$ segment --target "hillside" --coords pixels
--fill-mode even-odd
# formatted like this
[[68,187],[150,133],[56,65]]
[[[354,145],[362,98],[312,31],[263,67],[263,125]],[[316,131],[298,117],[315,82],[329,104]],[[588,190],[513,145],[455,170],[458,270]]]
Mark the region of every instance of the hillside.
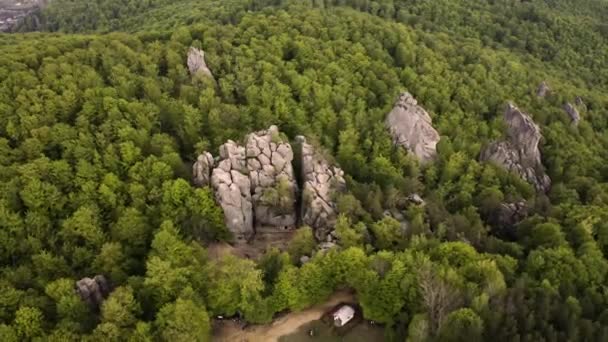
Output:
[[[386,340],[608,341],[608,335],[608,7],[601,0],[509,1],[200,1],[56,0],[18,25],[18,33],[0,34],[0,297],[0,341],[57,340],[126,340],[209,341],[213,316],[238,317],[250,323],[267,323],[280,312],[301,310],[322,302],[337,290],[353,290],[366,318],[386,326]],[[265,237],[251,244],[252,236],[284,229],[294,238],[281,250],[264,247]],[[249,259],[206,252],[227,241]],[[316,166],[306,169],[306,148],[314,149]],[[317,198],[322,198],[323,220],[318,220]],[[344,187],[330,179],[343,172]],[[233,221],[236,205],[245,219]],[[288,184],[276,174],[282,169]]]

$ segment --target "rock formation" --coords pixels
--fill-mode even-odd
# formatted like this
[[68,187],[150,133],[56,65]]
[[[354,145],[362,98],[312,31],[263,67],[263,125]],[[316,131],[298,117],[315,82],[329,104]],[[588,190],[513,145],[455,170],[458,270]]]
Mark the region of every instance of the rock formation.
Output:
[[301,180],[303,189],[301,209],[301,216],[302,224],[308,225],[314,229],[316,238],[320,240],[325,240],[333,227],[337,217],[337,212],[334,197],[336,193],[342,191],[345,186],[344,173],[340,168],[330,165],[327,160],[318,153],[311,144],[307,143],[306,138],[299,135],[296,139],[300,149]]
[[545,80],[539,86],[537,90],[537,96],[543,98],[547,96],[550,92],[550,89]]
[[576,126],[579,123],[580,119],[580,115],[578,110],[570,103],[566,103],[564,106],[564,109],[569,116],[572,121],[572,124]]
[[[222,207],[227,228],[231,231],[237,241],[249,240],[256,233],[274,233],[296,228],[301,214],[301,223],[313,227],[318,238],[325,240],[337,216],[333,195],[345,186],[342,169],[332,166],[313,149],[303,136],[297,138],[301,150],[299,164],[303,191],[299,192],[293,166],[294,154],[291,144],[281,134],[276,126],[271,125],[269,129],[249,134],[245,140],[245,146],[241,146],[230,140],[219,148],[219,159],[215,161],[210,153],[204,151],[193,165],[193,183],[200,187],[209,185],[213,188],[217,202]],[[305,197],[302,201],[302,209],[299,213],[296,207],[299,196]]]
[[86,302],[90,305],[95,307],[99,307],[110,292],[110,288],[108,283],[106,279],[103,275],[97,275],[92,279],[87,277],[80,280],[76,282],[76,290],[80,296],[82,300]]
[[295,227],[297,219],[295,209],[297,185],[294,177],[292,164],[293,158],[293,151],[288,141],[283,141],[277,127],[273,125],[267,130],[249,134],[246,140],[247,167],[250,181],[254,212],[256,223],[256,228],[279,228],[286,229]]
[[481,160],[494,162],[512,172],[514,172],[533,185],[537,191],[544,192],[548,190],[550,186],[550,178],[544,173],[544,168],[541,162],[541,156],[538,145],[542,136],[539,128],[528,115],[522,112],[509,102],[504,116],[507,126],[507,139],[504,141],[496,142],[487,147],[481,154]]
[[194,184],[200,187],[207,186],[210,184],[210,177],[211,173],[214,163],[213,157],[209,152],[205,152],[199,156],[193,167],[193,178]]
[[191,47],[188,53],[187,64],[191,75],[200,74],[210,77],[214,80],[214,77],[210,70],[207,66],[205,61],[205,57],[204,51],[193,47]]
[[436,155],[436,146],[440,138],[439,134],[432,126],[432,120],[428,113],[421,107],[417,105],[417,102],[410,93],[406,92],[401,94],[393,109],[388,115],[386,121],[386,125],[392,136],[394,143],[402,146],[412,153],[417,156],[421,163],[425,163],[434,159]]
[[233,234],[236,240],[245,240],[250,238],[254,234],[253,225],[252,202],[251,195],[251,184],[248,175],[245,148],[230,140],[220,147],[220,160],[217,167],[212,171],[211,184],[215,192],[216,198],[224,213],[226,226]]

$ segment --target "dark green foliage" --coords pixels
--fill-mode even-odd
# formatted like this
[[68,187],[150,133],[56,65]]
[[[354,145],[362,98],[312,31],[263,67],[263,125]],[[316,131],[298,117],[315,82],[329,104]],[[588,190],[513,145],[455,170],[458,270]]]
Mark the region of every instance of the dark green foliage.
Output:
[[[386,324],[392,339],[456,341],[499,340],[608,341],[607,256],[608,250],[608,40],[606,1],[593,0],[511,1],[461,0],[313,1],[55,0],[18,29],[60,32],[0,35],[0,307],[0,339],[4,341],[45,340],[210,340],[210,316],[238,315],[253,323],[269,322],[277,311],[304,309],[343,287],[355,290],[365,317]],[[208,260],[203,245],[231,239],[211,190],[191,186],[189,167],[198,153],[272,124],[280,126],[284,141],[302,133],[326,149],[346,172],[349,192],[336,197],[340,217],[335,227],[339,248],[323,253],[315,251],[314,231],[302,226],[286,252],[271,250],[257,262],[231,257]],[[554,183],[549,194],[535,194],[533,188],[515,175],[477,160],[483,146],[505,134],[501,117],[506,101],[513,101],[541,126],[543,162]],[[442,137],[436,162],[422,166],[406,151],[394,147],[382,121],[402,90],[410,91],[429,112]],[[115,290],[98,310],[85,305],[72,289],[76,279],[104,273]],[[528,201],[530,216],[506,234],[496,231],[495,218],[503,202]],[[187,74],[186,56],[189,46],[202,47],[217,82]],[[285,184],[280,183],[263,197],[268,205],[290,207]],[[573,126],[561,106],[582,97],[580,125]],[[535,97],[536,86],[545,79],[552,91],[543,99]],[[412,205],[407,199],[413,192],[423,196],[425,205]],[[312,257],[302,266],[300,256]]]

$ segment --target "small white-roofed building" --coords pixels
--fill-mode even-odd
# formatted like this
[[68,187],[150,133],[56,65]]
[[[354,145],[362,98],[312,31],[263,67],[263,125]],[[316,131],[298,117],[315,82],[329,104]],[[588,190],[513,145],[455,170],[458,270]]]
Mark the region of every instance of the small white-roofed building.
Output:
[[334,325],[337,327],[341,327],[345,325],[354,318],[355,314],[355,309],[352,307],[348,305],[344,305],[341,307],[333,313],[333,317]]

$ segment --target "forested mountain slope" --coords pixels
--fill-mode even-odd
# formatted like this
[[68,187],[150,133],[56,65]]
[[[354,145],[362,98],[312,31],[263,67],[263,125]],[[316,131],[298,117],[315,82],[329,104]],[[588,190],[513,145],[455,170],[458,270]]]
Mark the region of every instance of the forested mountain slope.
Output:
[[[43,340],[210,340],[210,317],[240,315],[250,322],[267,322],[279,311],[301,309],[322,300],[338,288],[354,289],[367,318],[387,325],[387,340],[553,340],[608,340],[608,101],[606,63],[605,1],[420,1],[299,4],[233,1],[54,1],[41,13],[44,30],[57,32],[0,34],[0,306],[0,339],[4,341]],[[287,252],[272,250],[258,261],[234,258],[215,260],[206,255],[207,244],[232,238],[211,190],[191,185],[190,166],[201,151],[214,151],[229,138],[238,141],[246,134],[275,124],[290,139],[303,134],[333,157],[346,173],[348,191],[336,199],[340,216],[336,225],[339,247],[325,253],[313,253],[316,244],[309,229],[301,228]],[[490,142],[506,138],[502,116],[509,100],[528,113],[540,127],[542,162],[553,184],[547,194],[537,193],[529,183],[491,163],[478,161],[482,151]],[[394,145],[383,121],[400,93],[408,90],[430,114],[440,136],[435,162],[422,165],[410,154]],[[99,308],[85,304],[73,290],[77,279],[103,273],[114,290]],[[185,63],[190,46],[202,48],[215,79],[191,76]],[[526,202],[527,217],[514,226],[500,224],[501,205]],[[574,126],[563,107],[579,97],[580,122]],[[425,206],[403,206],[404,199],[415,192],[425,198]],[[537,97],[537,88],[544,80],[551,89],[546,97]],[[386,212],[402,214],[407,230]],[[301,266],[302,255],[314,256]]]

